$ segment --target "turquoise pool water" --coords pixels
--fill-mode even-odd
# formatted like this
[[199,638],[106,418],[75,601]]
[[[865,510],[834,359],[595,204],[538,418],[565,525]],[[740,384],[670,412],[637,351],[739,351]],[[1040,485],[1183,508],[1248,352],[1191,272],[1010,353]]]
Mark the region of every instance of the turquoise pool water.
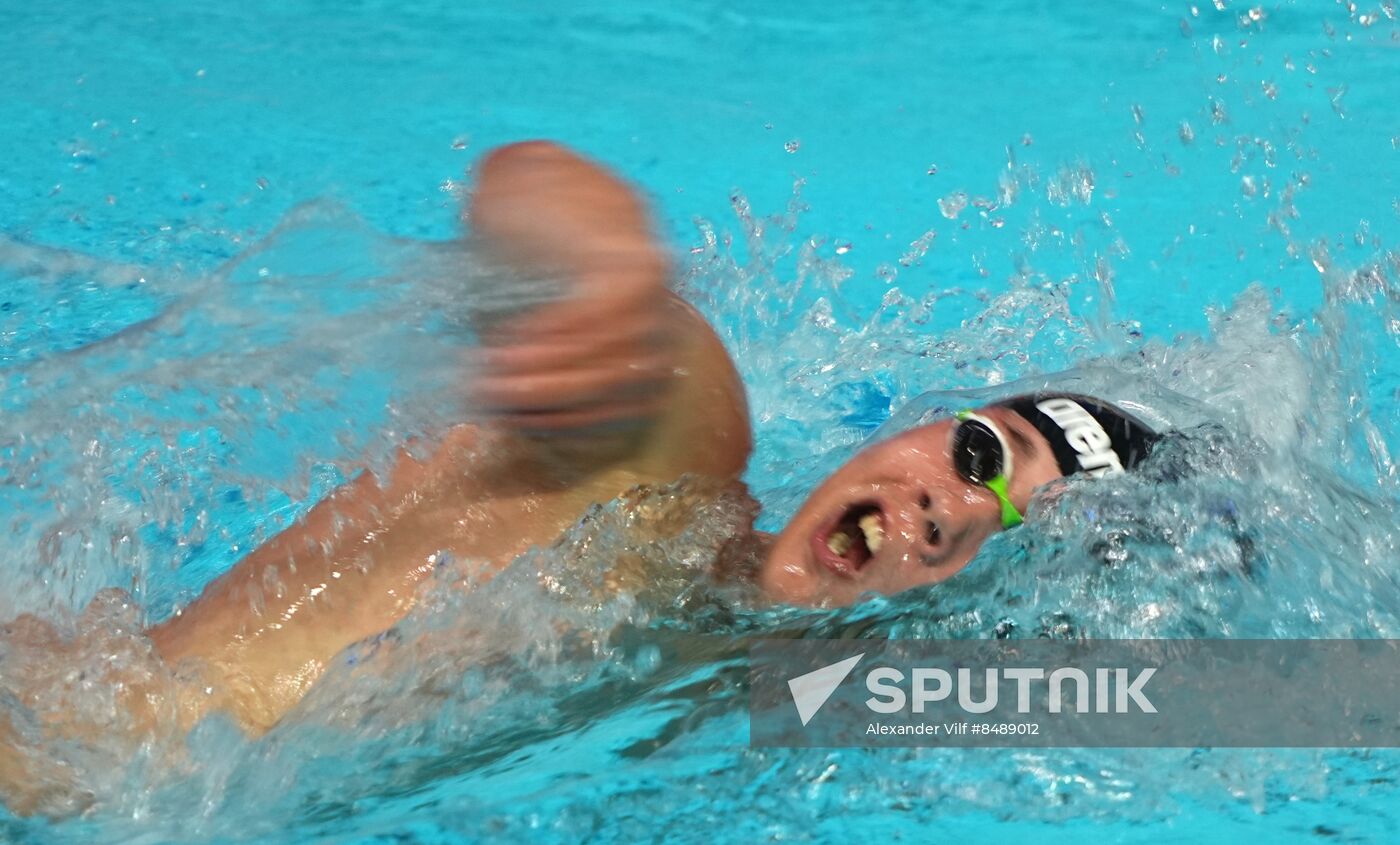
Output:
[[[1400,337],[1400,27],[1394,2],[881,3],[862,7],[727,3],[248,3],[217,8],[156,0],[138,9],[62,2],[0,9],[0,74],[12,84],[0,104],[0,442],[6,531],[0,615],[75,612],[111,585],[134,592],[137,620],[159,620],[369,456],[373,464],[404,436],[463,412],[453,401],[453,274],[433,242],[453,237],[472,160],[495,143],[553,137],[602,159],[645,189],[683,268],[682,289],[714,319],[742,364],[760,442],[747,482],[775,528],[815,480],[913,397],[1083,366],[1101,383],[1158,383],[1199,403],[1243,438],[1208,456],[1221,478],[1162,493],[1128,487],[1168,524],[1196,527],[1173,547],[1114,534],[1136,573],[1098,574],[1072,500],[1025,541],[1000,544],[944,594],[879,601],[829,617],[757,612],[722,619],[647,592],[597,604],[531,591],[521,570],[472,599],[436,594],[403,630],[401,643],[436,642],[442,657],[411,649],[333,675],[286,726],[255,743],[214,719],[195,731],[176,777],[138,762],[105,771],[103,808],[89,817],[53,823],[0,816],[0,838],[23,842],[829,841],[833,839],[1099,841],[1394,841],[1400,822],[1400,756],[1289,751],[749,751],[740,660],[722,644],[779,625],[902,636],[988,636],[999,619],[1053,634],[1060,621],[1090,636],[1400,636],[1396,518]],[[1266,563],[1264,579],[1188,578],[1220,564],[1228,538],[1200,514],[1222,495],[1238,505]],[[722,500],[653,557],[663,569],[732,530],[746,503]],[[617,503],[586,534],[597,560],[623,548]],[[590,557],[563,550],[538,558],[586,580]],[[111,629],[114,611],[73,623],[82,631]],[[583,636],[555,639],[539,632],[562,619]],[[99,692],[77,686],[73,706],[98,706]],[[685,637],[716,644],[682,658]]]

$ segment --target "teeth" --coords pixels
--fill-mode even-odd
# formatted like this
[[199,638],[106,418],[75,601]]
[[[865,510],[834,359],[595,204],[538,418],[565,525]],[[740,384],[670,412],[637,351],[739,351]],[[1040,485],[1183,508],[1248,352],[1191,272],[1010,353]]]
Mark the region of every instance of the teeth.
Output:
[[852,538],[843,531],[835,531],[829,537],[827,543],[829,549],[834,553],[838,555],[843,555],[850,549],[852,542]]
[[858,524],[865,536],[866,544],[872,554],[878,553],[884,541],[884,534],[878,514],[868,514],[860,519]]

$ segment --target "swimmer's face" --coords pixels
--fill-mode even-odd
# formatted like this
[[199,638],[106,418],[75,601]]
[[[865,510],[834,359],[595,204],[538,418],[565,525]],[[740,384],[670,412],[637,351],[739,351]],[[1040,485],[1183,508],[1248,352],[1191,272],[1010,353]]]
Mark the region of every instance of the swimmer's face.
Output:
[[[967,565],[987,538],[1002,529],[998,499],[988,488],[963,480],[953,466],[950,440],[955,421],[945,420],[907,432],[863,450],[815,490],[774,543],[758,577],[762,588],[776,600],[801,604],[848,604],[864,592],[891,594],[951,577]],[[1014,458],[1009,496],[1023,514],[1035,489],[1061,475],[1046,439],[1019,415],[999,408],[985,408],[978,412],[994,420],[1006,435]]]

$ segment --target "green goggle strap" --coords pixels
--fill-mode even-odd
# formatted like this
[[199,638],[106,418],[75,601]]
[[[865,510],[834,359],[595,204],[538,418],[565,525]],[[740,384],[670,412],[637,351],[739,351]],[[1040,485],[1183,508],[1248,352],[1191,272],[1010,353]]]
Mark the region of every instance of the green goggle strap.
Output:
[[1003,528],[1008,529],[1019,525],[1024,521],[1022,516],[1010,499],[1008,491],[1008,481],[1004,475],[999,475],[986,481],[985,486],[995,494],[1001,505],[1001,517]]

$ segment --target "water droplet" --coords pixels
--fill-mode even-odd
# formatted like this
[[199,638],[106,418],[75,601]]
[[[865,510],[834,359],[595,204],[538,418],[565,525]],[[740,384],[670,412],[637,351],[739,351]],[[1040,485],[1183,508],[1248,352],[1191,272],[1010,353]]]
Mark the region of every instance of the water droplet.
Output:
[[938,174],[938,168],[936,164],[931,164],[927,167],[926,175],[932,176]]
[[946,219],[956,219],[961,212],[966,208],[968,201],[968,195],[963,191],[958,190],[938,200],[939,209]]
[[800,140],[796,139],[793,139],[786,142],[784,146],[785,151],[790,154],[797,152],[800,147]]
[[1263,92],[1266,97],[1272,100],[1277,99],[1278,90],[1276,84],[1269,80],[1265,80],[1261,82],[1261,87]]
[[466,135],[455,137],[451,144],[451,149],[456,150],[465,150],[469,143],[470,137]]
[[256,181],[257,186],[259,190],[266,190],[270,184],[269,180],[265,177],[259,176]]
[[1329,87],[1327,91],[1333,111],[1337,114],[1339,118],[1345,119],[1346,115],[1342,101],[1348,91],[1348,86],[1344,84],[1336,87]]
[[1225,0],[1214,0],[1214,5],[1217,11],[1225,11],[1227,7]]
[[1021,139],[1022,146],[1028,147],[1033,144],[1033,136],[1029,133],[1024,133]]
[[1247,14],[1250,21],[1255,22],[1259,22],[1265,19],[1266,13],[1262,7],[1254,7],[1249,10]]
[[202,78],[206,76],[206,70],[203,68],[201,68],[196,71],[196,78]]
[[1182,120],[1178,128],[1178,136],[1183,144],[1191,144],[1194,140],[1195,136],[1194,129],[1188,121]]
[[1133,104],[1131,107],[1132,116],[1135,123],[1140,126],[1143,124],[1144,116],[1144,112],[1142,106],[1139,104]]
[[930,230],[911,243],[909,248],[899,260],[901,266],[909,267],[926,255],[937,236],[936,231]]
[[836,255],[844,255],[850,252],[852,245],[847,243],[836,245],[835,250]]
[[1244,175],[1241,180],[1241,193],[1247,197],[1252,197],[1256,196],[1258,189],[1254,177],[1250,175]]
[[1212,98],[1210,103],[1212,122],[1217,125],[1225,123],[1229,120],[1228,113],[1224,105],[1221,101]]

